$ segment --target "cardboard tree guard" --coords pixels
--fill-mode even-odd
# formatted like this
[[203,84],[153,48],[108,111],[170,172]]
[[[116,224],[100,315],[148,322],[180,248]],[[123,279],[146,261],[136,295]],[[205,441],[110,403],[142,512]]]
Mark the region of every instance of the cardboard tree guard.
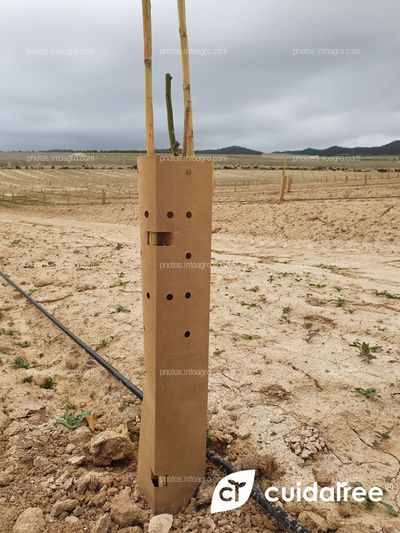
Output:
[[142,290],[144,327],[145,379],[139,448],[138,484],[151,506],[154,513],[178,513],[187,505],[205,473],[207,421],[211,237],[213,162],[167,157],[145,156],[138,159],[139,179],[139,210],[142,264]]

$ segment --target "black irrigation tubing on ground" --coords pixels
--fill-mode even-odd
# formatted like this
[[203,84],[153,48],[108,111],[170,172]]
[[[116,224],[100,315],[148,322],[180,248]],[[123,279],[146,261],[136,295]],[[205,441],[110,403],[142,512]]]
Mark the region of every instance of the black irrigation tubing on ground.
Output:
[[0,271],[0,275],[4,280],[21,294],[56,326],[75,343],[94,359],[127,388],[139,399],[143,401],[143,392],[137,387],[128,379],[124,376],[89,346],[79,338],[36,301],[26,292],[12,281],[7,275]]
[[[7,275],[0,271],[0,275],[5,281],[22,295],[68,337],[94,359],[113,376],[119,381],[142,402],[143,399],[143,392],[83,341],[52,315],[40,304],[25,291],[10,279]],[[254,485],[251,496],[266,512],[276,519],[278,523],[291,533],[310,533],[307,529],[302,526],[291,516],[283,509],[274,503],[267,500],[262,491],[258,486]],[[207,449],[207,459],[228,476],[237,471],[233,466],[228,463],[221,457],[210,449]]]
[[[285,529],[291,533],[309,533],[307,529],[302,526],[283,509],[278,506],[274,503],[267,500],[262,490],[255,484],[251,493],[251,497],[269,514],[275,518]],[[216,453],[209,449],[207,451],[207,458],[216,466],[227,475],[237,472],[235,468],[224,460]]]

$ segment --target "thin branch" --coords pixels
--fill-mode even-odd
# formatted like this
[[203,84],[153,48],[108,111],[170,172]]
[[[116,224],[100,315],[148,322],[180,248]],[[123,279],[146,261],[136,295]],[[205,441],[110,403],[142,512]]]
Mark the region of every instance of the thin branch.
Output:
[[146,125],[146,135],[147,155],[154,155],[155,151],[154,144],[154,122],[153,101],[152,62],[152,34],[151,11],[151,0],[142,0],[143,22],[144,48],[145,80],[145,103]]
[[[179,26],[181,50],[183,75],[184,108],[185,114],[184,146],[187,146],[187,151],[182,154],[185,156],[194,156],[194,144],[193,121],[190,73],[190,63],[188,37],[187,33],[186,12],[185,0],[177,0],[179,19]],[[186,119],[186,113],[188,113],[187,120]]]

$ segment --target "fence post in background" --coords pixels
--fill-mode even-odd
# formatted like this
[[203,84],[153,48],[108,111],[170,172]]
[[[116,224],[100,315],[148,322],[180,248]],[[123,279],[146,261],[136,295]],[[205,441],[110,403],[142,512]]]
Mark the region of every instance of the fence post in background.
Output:
[[43,199],[43,203],[45,206],[46,202],[46,195],[44,191],[42,195]]
[[365,174],[364,179],[364,185],[367,186],[368,184],[368,176],[369,175]]
[[284,169],[282,173],[281,184],[280,193],[279,202],[282,202],[284,199],[286,189],[287,185],[287,179]]
[[290,193],[293,185],[293,181],[294,181],[293,177],[288,177],[287,180],[287,193]]
[[106,205],[106,193],[104,189],[102,191],[102,205]]

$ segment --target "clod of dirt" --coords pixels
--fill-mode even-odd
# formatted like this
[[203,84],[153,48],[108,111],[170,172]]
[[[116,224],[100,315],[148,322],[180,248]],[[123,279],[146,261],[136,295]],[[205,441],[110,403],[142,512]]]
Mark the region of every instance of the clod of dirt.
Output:
[[328,527],[329,530],[336,531],[341,525],[341,521],[339,515],[336,511],[328,511],[326,519]]
[[82,284],[77,287],[77,291],[80,292],[84,292],[97,289],[97,288],[95,285],[91,284]]
[[336,473],[333,468],[325,467],[321,467],[319,468],[313,468],[313,473],[317,482],[320,487],[328,487],[333,486],[336,481]]
[[284,416],[278,416],[270,419],[271,424],[280,424],[286,420],[286,417]]
[[77,508],[79,504],[78,500],[74,500],[66,499],[68,500],[57,501],[53,506],[51,512],[51,516],[56,517],[60,516],[63,513],[69,513],[73,511]]
[[77,447],[73,444],[72,443],[68,444],[65,448],[65,453],[69,454],[73,453],[76,448]]
[[98,490],[105,485],[109,485],[112,481],[110,477],[97,472],[88,472],[83,475],[77,480],[75,485],[76,489],[79,493],[83,493],[87,490],[94,491]]
[[262,395],[268,398],[273,399],[278,399],[282,400],[286,399],[290,396],[290,392],[289,392],[280,385],[278,384],[271,384],[273,385],[265,386],[261,387],[260,392]]
[[312,427],[305,427],[300,432],[288,436],[284,439],[291,451],[304,460],[306,460],[315,455],[321,452],[327,452],[327,447],[323,439],[320,437],[317,429]]
[[33,376],[33,383],[37,386],[43,388],[45,387],[48,380],[52,379],[51,376],[42,374],[37,374]]
[[201,524],[202,528],[206,529],[208,531],[212,532],[216,530],[216,525],[212,518],[209,516],[202,520],[200,524]]
[[131,491],[129,487],[127,487],[114,497],[111,503],[111,516],[114,522],[115,522],[121,527],[126,527],[145,522],[146,518],[146,515],[143,510],[138,507],[132,500]]
[[45,522],[42,509],[37,507],[35,508],[28,508],[20,514],[13,528],[13,533],[40,533],[44,530],[45,526]]
[[75,370],[80,367],[81,362],[81,358],[78,350],[74,350],[65,356],[65,358],[64,362],[66,370]]
[[37,288],[41,288],[53,285],[53,280],[50,278],[41,278],[34,281],[34,286]]
[[35,469],[39,470],[44,473],[50,472],[54,469],[52,465],[49,462],[48,458],[43,456],[38,455],[33,461],[33,465]]
[[10,414],[10,418],[14,420],[22,419],[32,415],[40,411],[45,411],[46,407],[45,403],[38,401],[33,402],[27,402],[21,405],[16,405],[13,410]]
[[0,430],[2,430],[7,425],[8,419],[7,415],[1,411],[0,412]]
[[65,523],[72,525],[78,525],[80,523],[80,519],[77,517],[72,515],[65,517]]
[[149,528],[148,533],[168,533],[172,527],[173,521],[173,516],[168,514],[163,514],[152,517],[149,524]]
[[249,452],[245,454],[240,458],[238,466],[241,470],[256,469],[258,475],[262,476],[262,479],[272,481],[277,479],[284,473],[273,454],[263,454],[257,453],[257,451],[250,448]]
[[303,511],[299,516],[299,522],[308,529],[313,532],[317,532],[324,533],[328,531],[328,525],[325,519],[317,514],[307,511]]
[[68,463],[72,465],[73,466],[82,466],[86,461],[86,456],[82,455],[84,456],[72,456],[72,457],[68,459]]
[[0,473],[0,487],[6,487],[11,484],[14,480],[15,479],[14,475],[5,473]]
[[275,456],[270,453],[261,453],[254,447],[240,441],[235,441],[235,445],[231,449],[231,453],[236,455],[238,459],[234,459],[234,463],[238,470],[256,469],[258,475],[265,481],[274,481],[280,478],[285,473],[284,470],[277,461]]
[[91,440],[92,436],[92,434],[88,427],[81,427],[69,433],[69,441],[76,446],[85,445]]
[[109,465],[113,462],[128,459],[133,459],[135,450],[132,442],[127,434],[123,435],[109,430],[107,430],[102,433],[92,438],[88,446],[90,453],[91,453],[94,464],[105,466]]
[[98,520],[92,525],[90,532],[93,533],[109,533],[109,532],[111,525],[111,519],[109,515],[110,514],[105,514],[101,516],[100,516]]

